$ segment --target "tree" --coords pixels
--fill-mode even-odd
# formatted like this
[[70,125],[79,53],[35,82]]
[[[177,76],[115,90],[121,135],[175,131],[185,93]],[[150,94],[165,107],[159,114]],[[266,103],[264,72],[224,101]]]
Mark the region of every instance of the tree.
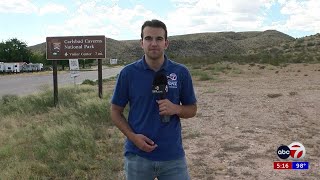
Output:
[[46,55],[47,54],[43,53],[36,52],[31,54],[30,63],[41,63],[46,65],[50,65],[51,64],[50,62],[46,60]]
[[79,59],[79,64],[82,64],[82,68],[84,69],[86,65],[86,64],[90,64],[94,62],[94,59]]
[[25,62],[29,63],[32,54],[30,50],[27,49],[27,47],[26,43],[21,41],[16,38],[14,38],[0,43],[0,60],[4,62]]

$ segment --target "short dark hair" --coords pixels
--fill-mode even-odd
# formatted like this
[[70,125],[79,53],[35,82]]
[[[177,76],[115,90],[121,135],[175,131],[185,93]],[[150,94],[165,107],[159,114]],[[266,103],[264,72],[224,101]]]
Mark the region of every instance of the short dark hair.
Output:
[[144,28],[148,26],[151,27],[160,28],[164,29],[165,33],[165,40],[167,40],[167,29],[165,24],[161,21],[156,19],[152,19],[151,21],[149,20],[144,22],[144,23],[141,28],[141,39],[143,39],[143,32]]

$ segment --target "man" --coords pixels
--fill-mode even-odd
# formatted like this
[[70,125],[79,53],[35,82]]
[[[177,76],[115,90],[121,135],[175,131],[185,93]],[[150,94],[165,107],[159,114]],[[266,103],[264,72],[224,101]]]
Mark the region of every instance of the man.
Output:
[[[195,116],[197,110],[195,94],[190,73],[186,67],[170,60],[164,53],[169,44],[167,37],[167,32],[166,25],[158,19],[144,22],[141,29],[141,40],[140,42],[145,54],[141,59],[128,65],[120,72],[111,102],[111,118],[114,123],[127,138],[125,145],[125,172],[127,180],[152,180],[157,177],[160,180],[186,180],[190,179],[182,143],[180,118],[190,118]],[[159,95],[151,93],[155,76],[160,73],[164,74],[167,79],[168,91],[164,100],[158,97]],[[128,121],[124,118],[123,111],[128,102],[130,106]],[[162,122],[163,116],[170,116],[169,122]]]

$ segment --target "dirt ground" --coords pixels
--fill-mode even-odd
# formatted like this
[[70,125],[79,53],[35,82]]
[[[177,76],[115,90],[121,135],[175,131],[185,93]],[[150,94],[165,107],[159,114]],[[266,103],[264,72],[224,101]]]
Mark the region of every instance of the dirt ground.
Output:
[[[285,67],[266,66],[264,69],[262,65],[230,65],[240,70],[239,73],[231,73],[216,75],[219,80],[203,81],[195,81],[195,87],[198,100],[198,113],[196,117],[182,120],[184,143],[190,174],[192,180],[235,179],[287,179],[291,180],[320,179],[320,64],[292,64]],[[303,160],[309,162],[309,170],[273,170],[273,161],[290,161],[279,159],[276,152],[281,144],[288,145],[295,141],[302,143],[306,149],[306,154]]]

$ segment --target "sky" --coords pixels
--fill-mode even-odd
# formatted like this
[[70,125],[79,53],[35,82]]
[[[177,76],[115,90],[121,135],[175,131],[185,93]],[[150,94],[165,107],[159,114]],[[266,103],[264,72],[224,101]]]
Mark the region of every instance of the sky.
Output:
[[46,41],[46,37],[67,36],[106,35],[106,37],[118,40],[125,40],[140,39],[140,34],[141,26],[145,20],[158,19],[164,22],[167,26],[169,36],[195,33],[210,32],[219,32],[232,31],[236,32],[251,31],[277,30],[296,38],[312,35],[320,32],[320,0],[53,0],[0,0],[0,42],[5,41],[12,38],[16,38],[30,46],[42,43]]

